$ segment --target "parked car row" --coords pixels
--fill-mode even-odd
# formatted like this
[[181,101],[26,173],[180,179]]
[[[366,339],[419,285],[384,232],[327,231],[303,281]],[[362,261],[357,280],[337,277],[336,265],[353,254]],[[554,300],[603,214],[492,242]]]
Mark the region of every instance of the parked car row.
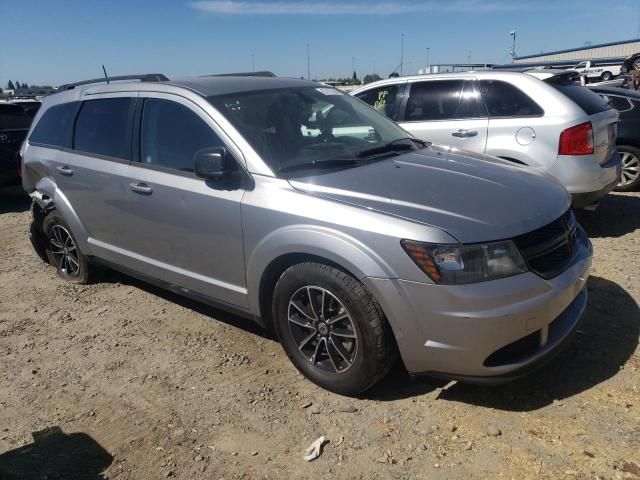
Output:
[[562,183],[572,195],[574,207],[590,207],[617,185],[620,177],[620,159],[615,142],[618,113],[605,101],[573,80],[574,73],[561,71],[541,70],[524,73],[494,71],[425,75],[384,80],[367,85],[351,93],[386,115],[418,138],[440,144],[498,157],[549,174]]

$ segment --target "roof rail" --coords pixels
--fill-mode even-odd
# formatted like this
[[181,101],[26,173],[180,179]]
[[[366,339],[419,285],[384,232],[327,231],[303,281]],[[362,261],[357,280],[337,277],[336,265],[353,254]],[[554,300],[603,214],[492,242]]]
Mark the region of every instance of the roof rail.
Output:
[[268,71],[259,71],[255,72],[244,72],[234,73],[214,74],[204,75],[204,77],[218,77],[237,76],[248,77],[252,76],[261,77],[276,77],[275,73]]
[[154,74],[131,75],[108,77],[108,80],[104,77],[96,79],[87,80],[78,82],[61,85],[58,89],[58,91],[70,90],[78,86],[115,81],[130,80],[138,80],[142,82],[161,82],[170,80],[165,75],[156,73]]

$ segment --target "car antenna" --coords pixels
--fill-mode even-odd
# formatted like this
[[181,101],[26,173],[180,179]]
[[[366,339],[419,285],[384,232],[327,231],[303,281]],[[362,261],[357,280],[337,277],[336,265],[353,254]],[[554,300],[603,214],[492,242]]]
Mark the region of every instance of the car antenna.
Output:
[[110,84],[108,75],[107,74],[104,64],[103,63],[102,67],[107,84]]

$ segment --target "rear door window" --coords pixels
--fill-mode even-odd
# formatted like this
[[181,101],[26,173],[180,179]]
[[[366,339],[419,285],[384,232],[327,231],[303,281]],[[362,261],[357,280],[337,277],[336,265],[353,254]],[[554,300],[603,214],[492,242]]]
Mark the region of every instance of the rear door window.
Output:
[[36,125],[29,139],[29,143],[40,144],[58,147],[71,148],[72,144],[72,137],[73,123],[81,102],[71,102],[53,106],[46,110]]
[[576,82],[568,80],[558,82],[553,80],[553,76],[551,80],[546,82],[571,99],[575,103],[588,115],[599,113],[612,108],[604,99],[594,92]]
[[385,114],[387,117],[392,118],[395,112],[395,107],[400,90],[403,85],[386,85],[381,87],[369,90],[365,92],[356,95],[356,97],[368,104],[381,113]]
[[439,81],[418,82],[411,84],[411,87],[404,117],[405,122],[416,121],[459,120],[459,119],[476,118],[483,116],[475,89],[472,81],[458,80],[443,80]]
[[520,117],[541,116],[545,113],[540,106],[526,94],[518,88],[511,84],[503,81],[493,80],[480,80],[479,84],[481,93],[486,105],[490,118]]
[[31,118],[26,114],[22,108],[16,105],[8,105],[0,105],[0,130],[19,129],[29,129],[31,122]]
[[76,123],[74,135],[73,148],[79,151],[123,159],[130,159],[130,148],[134,99],[129,97],[90,100],[83,102]]
[[145,164],[152,165],[185,172],[194,172],[194,154],[202,149],[214,147],[224,147],[223,142],[208,124],[194,112],[185,106],[175,102],[167,100],[150,98],[145,100],[143,108],[140,144],[140,161]]

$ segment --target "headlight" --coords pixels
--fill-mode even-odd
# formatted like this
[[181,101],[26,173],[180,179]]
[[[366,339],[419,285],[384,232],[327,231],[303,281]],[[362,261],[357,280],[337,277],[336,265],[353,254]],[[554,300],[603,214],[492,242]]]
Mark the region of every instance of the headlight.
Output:
[[466,245],[437,245],[402,239],[401,244],[403,248],[416,264],[423,271],[437,284],[466,284],[492,280],[516,275],[527,271],[527,266],[518,249],[512,241],[504,241],[480,244]]

